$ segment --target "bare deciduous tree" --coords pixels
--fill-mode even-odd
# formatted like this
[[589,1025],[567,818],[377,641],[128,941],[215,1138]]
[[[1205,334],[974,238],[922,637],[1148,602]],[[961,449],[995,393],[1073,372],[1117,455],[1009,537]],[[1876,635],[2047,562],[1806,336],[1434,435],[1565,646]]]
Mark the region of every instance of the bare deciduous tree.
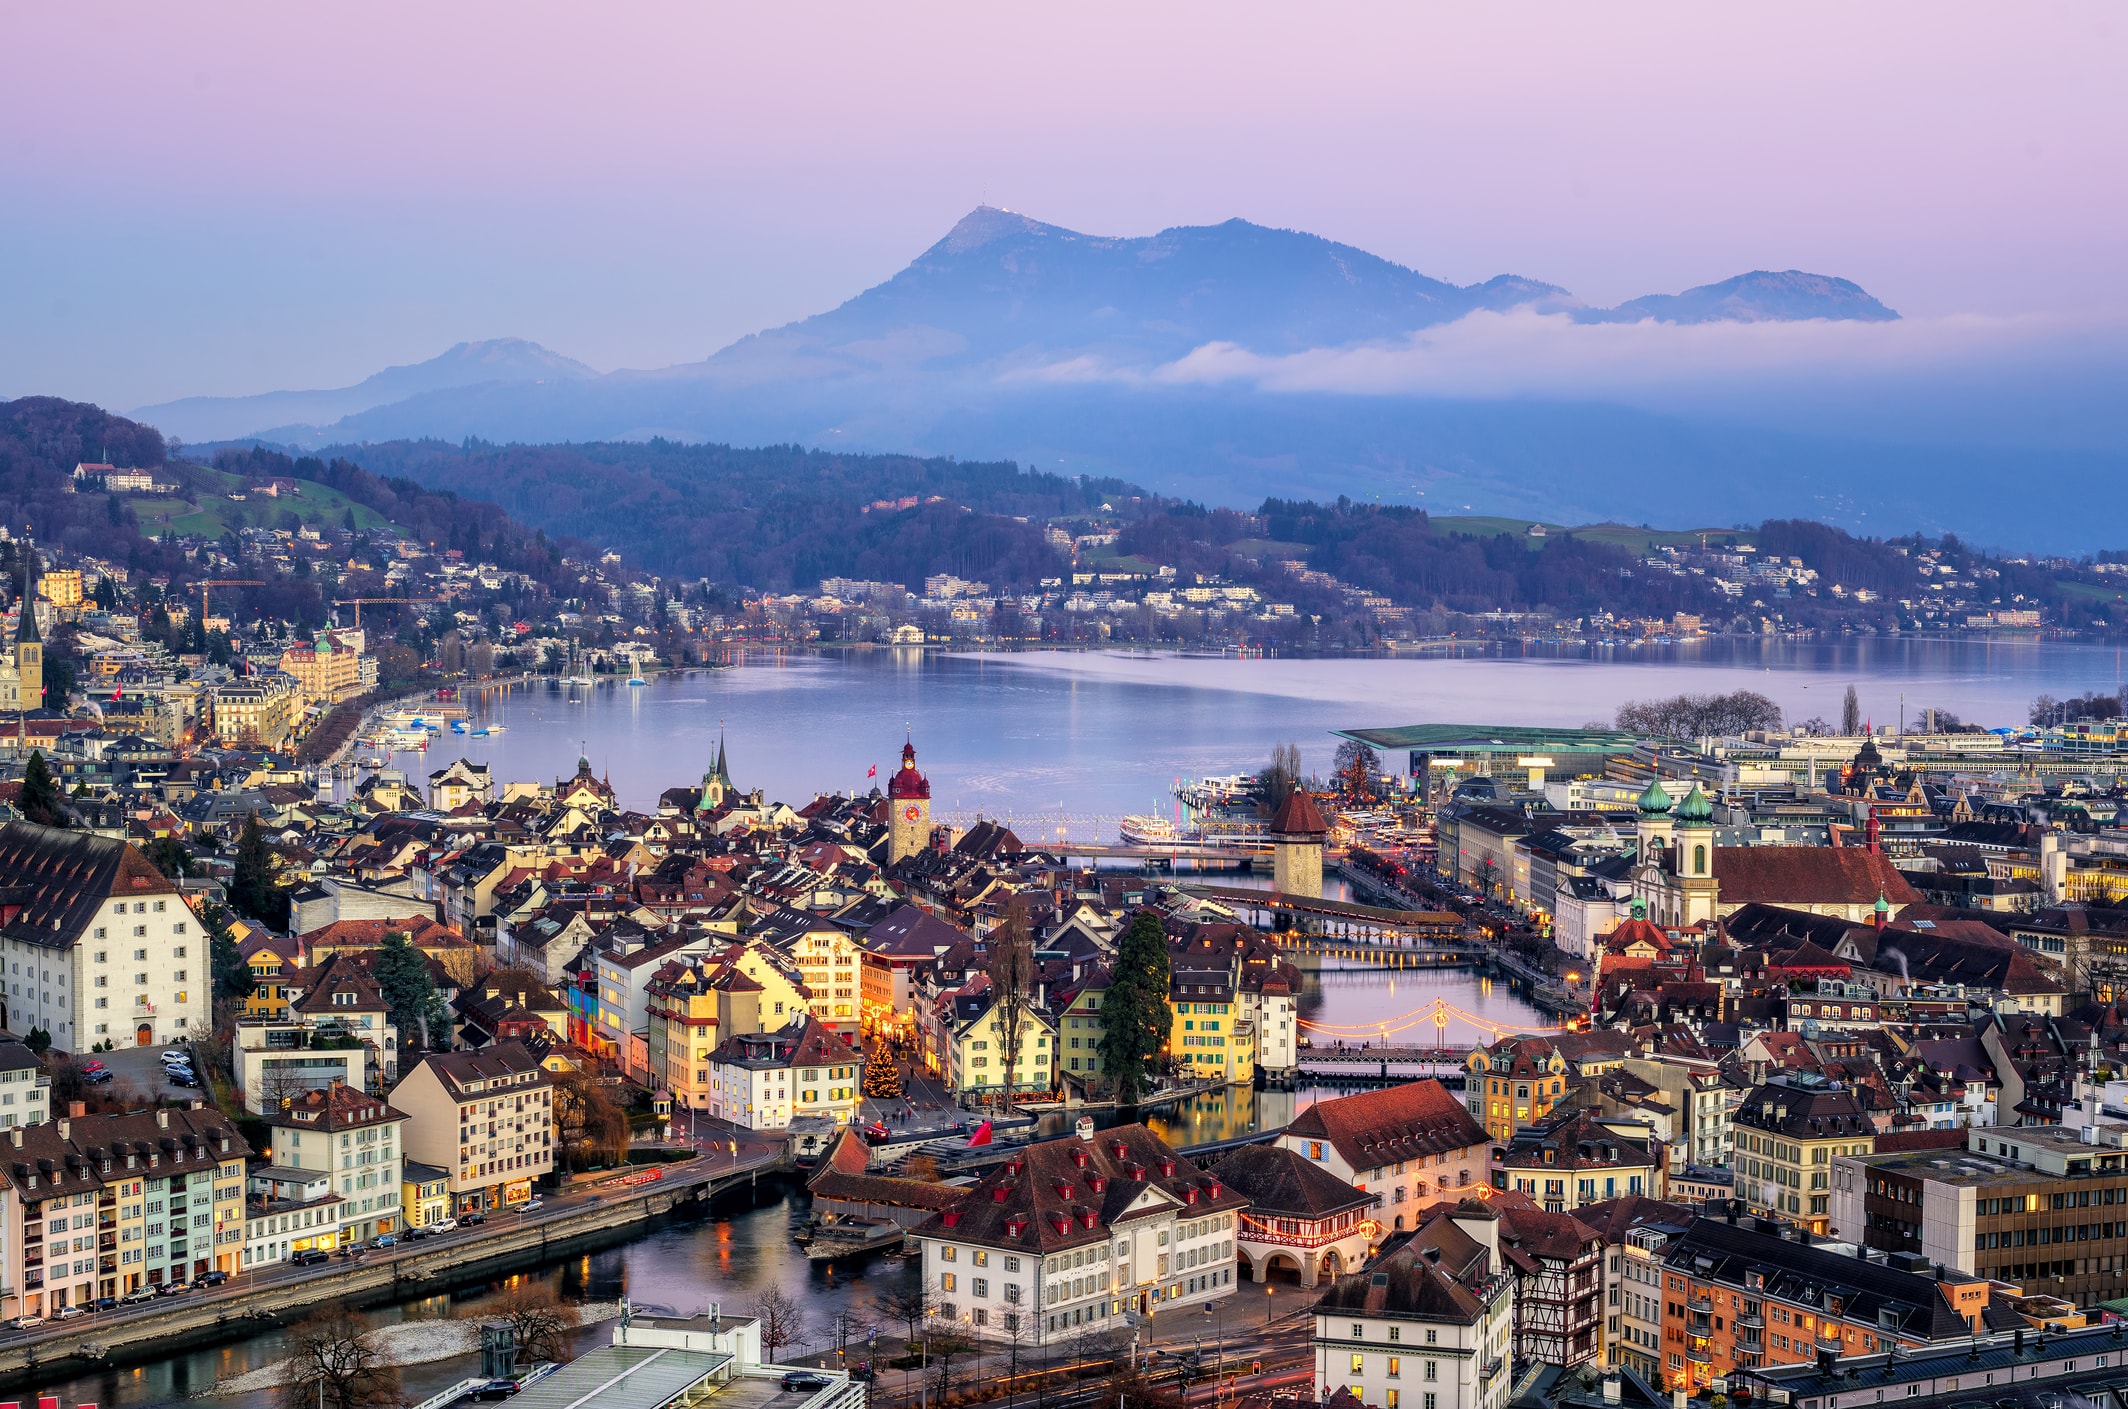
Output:
[[520,1281],[509,1287],[498,1299],[473,1308],[478,1320],[508,1323],[521,1359],[526,1363],[563,1362],[571,1358],[570,1333],[581,1324],[577,1306],[562,1301],[553,1289],[538,1282]]
[[997,1026],[1003,1051],[1003,1101],[1008,1108],[1013,1098],[1017,1066],[1030,1017],[1035,967],[1028,903],[1024,894],[1016,893],[1008,900],[1001,922],[992,934],[990,978],[997,1015]]
[[929,1291],[921,1285],[904,1282],[876,1297],[874,1303],[883,1320],[903,1323],[907,1331],[906,1340],[911,1343],[917,1340],[920,1327],[932,1315],[933,1301]]
[[400,1378],[365,1322],[343,1307],[334,1306],[300,1322],[291,1330],[289,1367],[281,1385],[280,1398],[286,1409],[397,1409]]
[[779,1285],[771,1284],[759,1293],[751,1310],[759,1325],[761,1352],[766,1360],[773,1364],[778,1353],[784,1349],[800,1343],[805,1333],[805,1323],[798,1303],[786,1294]]

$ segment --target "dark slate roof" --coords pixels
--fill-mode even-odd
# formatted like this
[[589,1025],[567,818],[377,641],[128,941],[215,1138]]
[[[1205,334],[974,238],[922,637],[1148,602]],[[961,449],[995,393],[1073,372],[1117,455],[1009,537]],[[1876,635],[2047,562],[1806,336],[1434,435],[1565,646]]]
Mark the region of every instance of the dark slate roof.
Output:
[[1853,1090],[1811,1089],[1768,1083],[1749,1093],[1732,1118],[1735,1123],[1797,1139],[1808,1140],[1874,1134],[1874,1125]]
[[57,948],[74,943],[93,923],[103,903],[115,897],[176,897],[179,891],[133,846],[113,838],[11,821],[0,828],[0,914],[7,915],[0,933],[19,942]]
[[1213,1174],[1202,1173],[1144,1125],[1134,1124],[1101,1131],[1091,1141],[1070,1137],[1033,1144],[986,1173],[967,1193],[959,1205],[927,1220],[915,1230],[919,1235],[1018,1250],[1036,1255],[1105,1241],[1118,1225],[1168,1209],[1183,1217],[1202,1212],[1237,1212],[1250,1206],[1248,1198]]
[[1255,1215],[1319,1220],[1350,1210],[1371,1207],[1375,1196],[1341,1180],[1289,1148],[1272,1145],[1248,1145],[1230,1152],[1212,1171],[1249,1198]]
[[[487,1099],[502,1093],[486,1089],[468,1094],[466,1090],[467,1083],[477,1081],[484,1083],[506,1077],[529,1079],[513,1082],[506,1091],[535,1090],[551,1084],[551,1078],[533,1054],[520,1042],[513,1040],[473,1052],[435,1053],[425,1055],[415,1069],[425,1065],[433,1071],[453,1099]],[[411,1071],[400,1084],[411,1079]]]
[[1475,1199],[1453,1208],[1443,1207],[1406,1242],[1377,1260],[1369,1269],[1340,1278],[1315,1306],[1318,1314],[1350,1314],[1477,1322],[1485,1307],[1479,1292],[1498,1270],[1485,1246],[1456,1224],[1455,1213],[1493,1218],[1497,1216]]
[[1867,1324],[1880,1322],[1880,1310],[1890,1308],[1897,1316],[1901,1334],[1930,1341],[1969,1335],[1969,1328],[1933,1278],[1793,1241],[1754,1227],[1703,1217],[1665,1250],[1666,1265],[1702,1279],[1744,1288],[1749,1271],[1763,1276],[1766,1295],[1791,1303],[1820,1306],[1828,1292],[1845,1298],[1843,1316]]

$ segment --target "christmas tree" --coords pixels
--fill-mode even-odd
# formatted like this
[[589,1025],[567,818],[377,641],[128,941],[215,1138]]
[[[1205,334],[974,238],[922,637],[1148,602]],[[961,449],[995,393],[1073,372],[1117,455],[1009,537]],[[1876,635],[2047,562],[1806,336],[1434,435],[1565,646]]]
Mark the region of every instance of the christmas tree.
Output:
[[875,1043],[868,1056],[863,1075],[863,1091],[867,1097],[886,1099],[900,1098],[905,1094],[900,1070],[889,1054],[885,1043]]

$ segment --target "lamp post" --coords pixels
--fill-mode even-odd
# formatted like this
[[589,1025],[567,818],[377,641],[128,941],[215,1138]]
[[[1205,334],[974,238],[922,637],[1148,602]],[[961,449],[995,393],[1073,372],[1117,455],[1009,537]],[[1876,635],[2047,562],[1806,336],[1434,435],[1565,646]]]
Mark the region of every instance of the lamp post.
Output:
[[1273,1300],[1275,1296],[1275,1287],[1268,1279],[1267,1274],[1266,1287],[1267,1300],[1266,1305],[1266,1326],[1270,1325],[1272,1320]]

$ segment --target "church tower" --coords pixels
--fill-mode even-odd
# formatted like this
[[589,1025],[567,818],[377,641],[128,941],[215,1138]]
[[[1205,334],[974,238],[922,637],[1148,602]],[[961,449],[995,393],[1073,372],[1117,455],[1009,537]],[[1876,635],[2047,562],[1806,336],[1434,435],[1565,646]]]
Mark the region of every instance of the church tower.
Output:
[[890,810],[890,832],[889,863],[897,862],[926,849],[930,842],[930,784],[915,766],[916,752],[911,741],[904,744],[901,765],[890,780],[887,792]]
[[1682,894],[1682,923],[1687,924],[1710,921],[1715,918],[1718,899],[1718,885],[1712,870],[1713,842],[1713,805],[1696,781],[1687,795],[1674,809],[1677,885]]
[[42,645],[36,617],[36,596],[27,563],[23,572],[23,583],[13,664],[17,678],[18,694],[17,709],[27,711],[43,707]]
[[725,741],[721,733],[712,769],[704,775],[696,811],[703,813],[711,813],[723,807],[728,799],[737,791],[729,775]]

